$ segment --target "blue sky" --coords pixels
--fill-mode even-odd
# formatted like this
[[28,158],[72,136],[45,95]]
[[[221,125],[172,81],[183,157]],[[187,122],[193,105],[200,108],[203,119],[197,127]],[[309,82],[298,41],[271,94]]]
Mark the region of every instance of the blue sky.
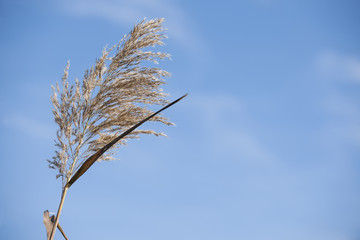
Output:
[[[89,0],[39,1],[1,0],[0,5],[1,50],[0,75],[0,144],[0,239],[40,239],[46,236],[41,216],[44,210],[56,211],[61,193],[61,182],[55,179],[56,172],[48,169],[46,160],[53,155],[56,128],[51,111],[51,85],[60,80],[67,61],[71,61],[70,78],[81,77],[100,55],[104,46],[116,44],[133,26],[144,18],[165,18],[168,38],[165,45],[156,50],[171,53],[173,60],[161,62],[160,66],[172,73],[164,90],[171,94],[170,101],[188,92],[188,97],[164,113],[175,123],[177,127],[168,127],[157,124],[146,125],[168,134],[167,138],[147,136],[131,141],[117,152],[120,161],[97,163],[69,190],[60,221],[70,239],[208,239],[233,239],[262,240],[266,239],[353,240],[360,238],[360,225],[358,217],[360,213],[360,41],[358,1],[317,1],[253,0],[239,1]],[[62,239],[58,232],[55,239]]]

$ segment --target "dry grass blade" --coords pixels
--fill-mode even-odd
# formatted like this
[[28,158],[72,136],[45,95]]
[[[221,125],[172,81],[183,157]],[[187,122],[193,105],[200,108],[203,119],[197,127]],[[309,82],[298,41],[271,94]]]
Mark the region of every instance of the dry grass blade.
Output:
[[99,150],[85,161],[82,165],[69,181],[66,186],[68,188],[81,176],[96,162],[99,158],[103,154],[115,144],[120,140],[129,134],[141,125],[164,110],[168,108],[182,99],[188,95],[186,94],[181,97],[167,105],[158,111],[149,116],[136,124],[132,127],[127,130],[119,136],[114,139],[109,143]]

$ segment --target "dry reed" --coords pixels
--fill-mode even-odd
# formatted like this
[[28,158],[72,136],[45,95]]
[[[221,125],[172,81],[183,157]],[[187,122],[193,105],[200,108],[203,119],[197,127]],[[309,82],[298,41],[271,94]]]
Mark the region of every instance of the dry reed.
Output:
[[[138,126],[149,120],[171,125],[167,118],[162,117],[159,113],[181,99],[185,96],[169,104],[164,98],[168,95],[160,88],[165,82],[164,78],[171,75],[160,68],[143,66],[144,62],[150,61],[157,64],[159,59],[169,58],[169,54],[158,52],[153,52],[148,49],[157,45],[163,45],[162,40],[167,37],[163,34],[162,19],[155,19],[147,21],[144,20],[133,28],[129,35],[125,35],[119,43],[108,50],[104,49],[101,57],[96,60],[95,66],[86,71],[81,82],[76,79],[74,84],[70,84],[68,80],[69,62],[65,68],[61,88],[58,83],[53,87],[53,94],[51,98],[53,105],[53,113],[58,126],[55,156],[49,161],[49,167],[58,170],[57,178],[62,177],[62,196],[52,231],[48,239],[52,240],[58,223],[63,204],[68,189],[96,160],[112,160],[113,150],[121,145],[129,138],[137,138],[141,134],[153,134],[157,136],[165,134],[149,130],[135,130]],[[150,111],[147,106],[154,105],[168,105],[157,112]]]
[[[163,44],[162,39],[166,38],[162,31],[161,24],[164,19],[157,19],[148,21],[143,21],[134,27],[130,34],[122,39],[120,43],[108,50],[104,49],[102,55],[91,69],[86,71],[81,85],[77,78],[74,85],[70,85],[68,78],[69,62],[63,74],[61,90],[58,83],[53,89],[54,93],[51,99],[54,107],[53,112],[58,127],[56,143],[57,150],[54,157],[49,161],[50,167],[58,170],[57,177],[62,177],[64,187],[74,173],[81,166],[82,161],[97,151],[124,130],[132,126],[153,112],[146,107],[150,104],[163,104],[167,103],[164,99],[166,95],[159,86],[165,83],[163,78],[171,75],[160,68],[154,68],[139,66],[142,61],[147,60],[157,63],[157,59],[169,58],[168,54],[142,50],[145,48]],[[134,138],[142,134],[165,135],[151,130],[135,130],[112,148],[118,147],[127,138]],[[152,120],[170,125],[166,118],[156,115]],[[109,151],[99,158],[99,160],[111,160],[113,151]],[[109,57],[110,52],[116,49],[114,56]]]

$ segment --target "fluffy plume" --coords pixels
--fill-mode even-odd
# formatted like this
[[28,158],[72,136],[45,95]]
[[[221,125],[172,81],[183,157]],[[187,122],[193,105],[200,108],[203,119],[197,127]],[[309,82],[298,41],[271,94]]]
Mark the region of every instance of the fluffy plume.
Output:
[[[96,152],[127,129],[152,113],[147,107],[151,105],[163,105],[168,102],[164,99],[168,94],[163,93],[160,86],[165,83],[164,78],[170,76],[169,73],[159,68],[143,66],[143,62],[150,61],[156,64],[159,59],[169,58],[169,54],[149,51],[149,47],[163,44],[162,40],[167,37],[163,34],[162,18],[148,21],[143,21],[134,27],[134,29],[117,44],[108,50],[104,49],[102,55],[90,69],[86,71],[82,80],[76,79],[74,84],[70,84],[68,80],[69,62],[64,71],[61,87],[57,84],[52,87],[54,92],[51,98],[53,105],[53,112],[55,120],[59,127],[57,134],[55,156],[49,162],[49,166],[59,171],[57,177],[62,177],[64,187],[85,159]],[[124,143],[125,138],[137,138],[141,134],[164,135],[151,130],[135,130],[116,144],[99,158],[99,160],[110,160],[113,149]],[[164,117],[157,115],[150,120],[170,125],[172,124]]]

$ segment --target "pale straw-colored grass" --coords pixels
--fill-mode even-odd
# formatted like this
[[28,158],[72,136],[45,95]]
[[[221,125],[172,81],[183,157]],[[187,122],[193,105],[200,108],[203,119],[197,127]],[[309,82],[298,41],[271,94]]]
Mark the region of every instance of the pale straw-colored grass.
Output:
[[[157,67],[150,67],[149,61],[157,64],[159,59],[169,58],[169,54],[158,52],[153,52],[148,48],[163,44],[162,40],[167,37],[163,34],[162,22],[163,18],[141,22],[126,36],[119,43],[108,50],[104,49],[102,55],[96,62],[94,66],[87,70],[81,82],[77,78],[74,84],[70,84],[68,80],[69,62],[65,68],[61,89],[58,83],[53,89],[54,93],[51,99],[54,107],[53,112],[55,120],[59,127],[57,134],[55,156],[49,162],[50,167],[58,170],[57,177],[61,177],[63,185],[61,198],[58,210],[50,233],[47,225],[48,240],[52,240],[59,222],[59,218],[67,192],[74,182],[90,168],[95,161],[112,159],[113,150],[121,144],[128,138],[137,138],[141,134],[165,135],[151,130],[137,130],[138,127],[147,121],[154,121],[172,125],[166,118],[161,116],[161,112],[181,100],[184,96],[170,103],[165,100],[166,95],[160,87],[165,83],[164,78],[171,75],[167,72]],[[149,105],[167,105],[156,112],[149,109]]]
[[[149,47],[163,44],[162,40],[166,37],[163,33],[162,23],[164,19],[156,19],[148,21],[143,21],[139,24],[126,36],[119,43],[108,50],[104,49],[102,55],[90,69],[86,71],[82,81],[76,80],[72,86],[68,80],[69,62],[64,72],[61,88],[58,83],[53,89],[54,93],[51,99],[54,107],[53,112],[58,127],[56,143],[57,150],[54,157],[49,162],[51,168],[58,169],[57,177],[62,177],[64,187],[83,161],[113,139],[122,132],[135,124],[145,117],[153,113],[147,106],[151,105],[168,103],[163,98],[167,96],[160,87],[165,83],[164,78],[171,75],[160,68],[140,66],[142,62],[149,61],[157,63],[159,59],[169,58],[169,54],[149,51]],[[135,130],[113,146],[111,150],[125,143],[126,138],[136,138],[141,134],[165,135],[151,130]],[[156,115],[151,120],[170,125],[171,123],[166,118]],[[107,151],[97,160],[111,160],[113,151]],[[114,52],[113,56],[109,55]]]

